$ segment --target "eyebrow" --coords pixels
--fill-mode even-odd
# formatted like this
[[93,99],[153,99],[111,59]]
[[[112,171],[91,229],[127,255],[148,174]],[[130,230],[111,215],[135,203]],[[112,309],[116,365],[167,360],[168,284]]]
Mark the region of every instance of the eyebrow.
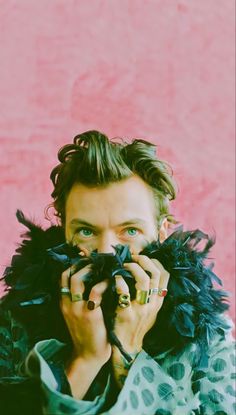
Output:
[[[75,218],[76,219],[72,219],[69,225],[72,227],[80,225],[83,225],[92,228],[98,228],[96,229],[100,228],[84,220],[79,219]],[[134,218],[124,222],[117,225],[115,226],[125,226],[137,224],[144,225],[146,222],[143,220],[139,218]]]

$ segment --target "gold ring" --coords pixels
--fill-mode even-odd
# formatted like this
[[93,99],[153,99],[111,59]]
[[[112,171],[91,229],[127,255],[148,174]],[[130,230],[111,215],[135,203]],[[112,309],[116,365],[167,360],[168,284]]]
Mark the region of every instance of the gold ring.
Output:
[[142,305],[148,303],[149,297],[149,289],[148,291],[142,290],[137,290],[136,296],[136,300],[138,303]]
[[82,301],[83,299],[83,294],[79,292],[80,293],[73,294],[72,292],[71,297],[71,301],[73,302]]
[[130,294],[127,294],[123,293],[119,295],[118,304],[120,308],[125,308],[129,307],[131,303],[130,300]]

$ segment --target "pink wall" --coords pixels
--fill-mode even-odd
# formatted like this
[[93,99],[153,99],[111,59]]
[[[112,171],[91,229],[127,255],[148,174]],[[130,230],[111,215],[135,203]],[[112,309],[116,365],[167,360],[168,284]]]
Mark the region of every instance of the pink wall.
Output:
[[1,237],[0,258],[1,272],[8,263],[22,229],[17,223],[14,215],[18,207],[44,225],[49,226],[43,218],[43,207],[50,202],[51,185],[49,181],[49,172],[56,162],[56,153],[59,147],[72,139],[75,134],[92,128],[102,130],[110,136],[141,137],[157,142],[160,156],[172,164],[180,190],[172,210],[186,228],[199,228],[206,232],[216,232],[216,244],[212,251],[212,257],[215,261],[215,270],[222,278],[227,289],[234,292],[234,194],[234,0],[99,0],[42,0],[38,1],[24,0],[0,0],[0,86],[1,194]]

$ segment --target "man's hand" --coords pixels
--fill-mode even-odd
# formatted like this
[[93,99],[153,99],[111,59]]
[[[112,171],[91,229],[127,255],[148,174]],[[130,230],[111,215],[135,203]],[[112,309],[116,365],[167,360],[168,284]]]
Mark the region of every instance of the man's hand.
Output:
[[[151,295],[148,303],[144,304],[139,304],[135,298],[129,307],[123,308],[117,307],[115,325],[115,332],[118,338],[121,342],[124,348],[133,358],[141,351],[145,334],[151,329],[155,322],[159,311],[163,303],[164,298],[155,293]],[[133,262],[125,264],[125,268],[132,274],[136,282],[135,286],[136,290],[148,291],[153,288],[167,289],[169,274],[158,260],[149,258],[143,255],[132,255]],[[117,347],[113,346],[113,351],[112,358],[115,377],[120,387],[121,387],[128,372],[129,366],[121,354]],[[129,287],[121,276],[116,276],[116,289],[118,294],[129,294]],[[151,275],[151,279],[147,273],[148,271]]]
[[[70,295],[63,295],[61,299],[61,309],[73,342],[74,348],[74,358],[81,357],[86,359],[93,358],[106,361],[109,359],[111,351],[110,346],[107,340],[107,335],[101,307],[99,306],[92,310],[88,310],[87,305],[87,301],[72,301]],[[70,289],[71,295],[80,293],[83,294],[85,289],[83,278],[90,270],[91,265],[88,265],[71,276]],[[89,299],[94,301],[99,304],[101,303],[102,295],[107,288],[108,284],[107,281],[102,281],[94,286],[90,292]],[[64,287],[68,287],[69,283],[68,279],[69,273],[69,269],[62,273],[61,286]]]
[[[71,294],[83,294],[85,289],[83,278],[90,270],[90,265],[88,265],[73,275],[70,281],[70,295],[62,294],[60,305],[62,312],[73,342],[73,354],[67,366],[66,371],[72,390],[73,396],[79,399],[83,398],[93,380],[101,368],[111,356],[111,346],[108,342],[107,335],[102,312],[100,305],[103,293],[106,289],[108,285],[107,281],[103,281],[95,285],[90,292],[89,299],[97,303],[98,306],[93,310],[87,309],[87,301],[82,300],[72,301]],[[70,268],[62,273],[61,283],[61,287],[69,288],[69,284]],[[80,382],[78,382],[78,375],[80,378]]]

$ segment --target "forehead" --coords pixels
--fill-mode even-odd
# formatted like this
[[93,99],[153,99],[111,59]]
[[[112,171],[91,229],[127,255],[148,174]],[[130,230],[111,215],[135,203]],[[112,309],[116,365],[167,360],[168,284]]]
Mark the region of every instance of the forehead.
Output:
[[144,181],[137,176],[134,176],[119,182],[112,183],[104,187],[95,187],[91,188],[81,184],[74,184],[67,198],[66,205],[66,222],[70,221],[77,218],[93,223],[102,225],[108,223],[117,224],[135,218],[139,218],[143,220],[147,220],[157,216],[156,207],[152,190]]

